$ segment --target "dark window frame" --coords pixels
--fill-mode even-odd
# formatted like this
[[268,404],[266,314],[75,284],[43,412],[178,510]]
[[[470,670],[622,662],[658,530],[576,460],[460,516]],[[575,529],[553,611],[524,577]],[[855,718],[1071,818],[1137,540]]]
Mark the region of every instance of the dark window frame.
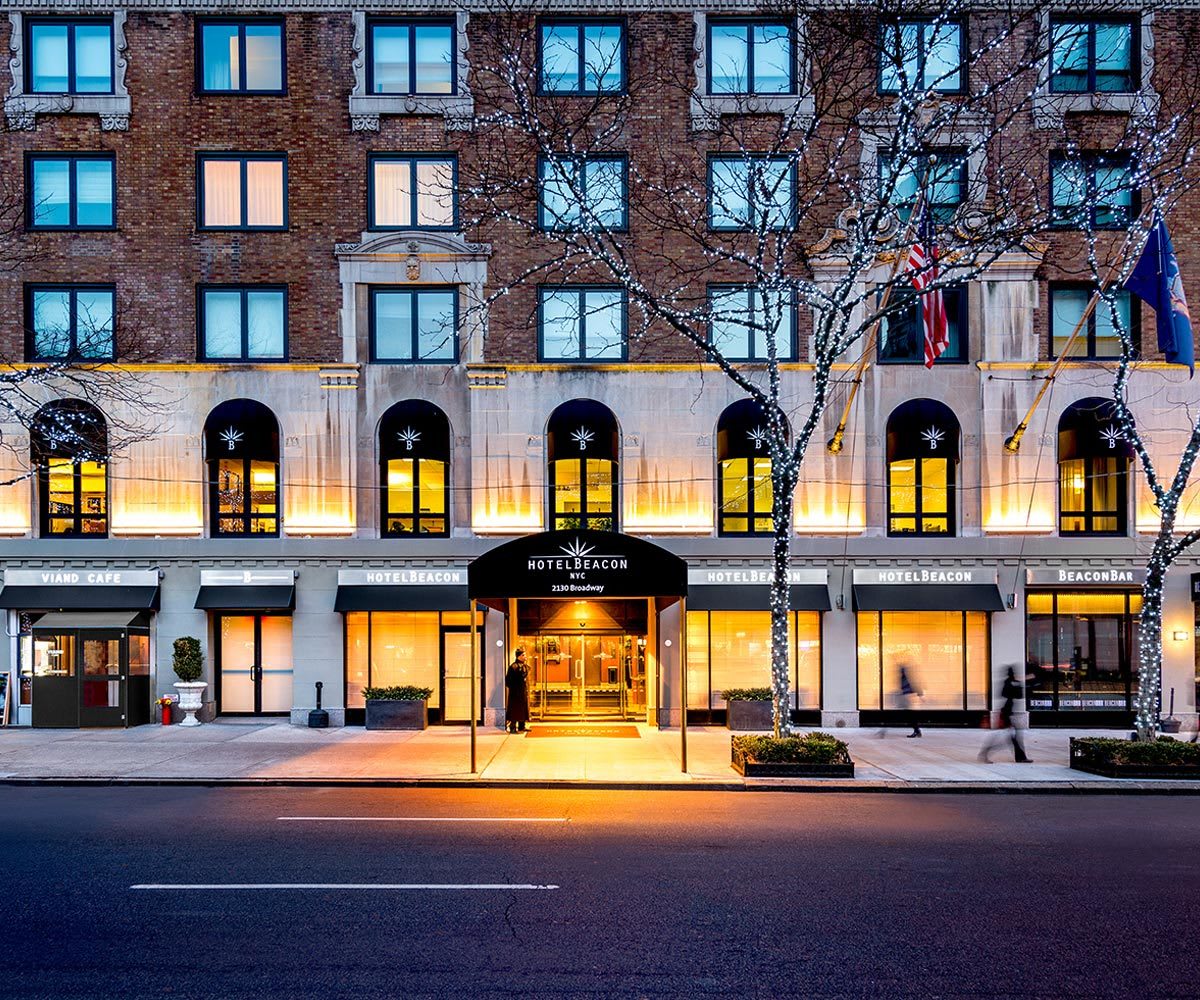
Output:
[[[25,155],[25,226],[27,230],[41,232],[87,231],[92,232],[113,231],[117,229],[117,199],[116,152],[56,152],[27,151]],[[73,220],[66,225],[56,225],[40,224],[35,221],[36,207],[34,200],[34,164],[48,161],[65,161],[69,164],[68,179],[69,185],[68,200],[69,214]],[[108,161],[111,165],[111,203],[112,222],[105,225],[84,225],[76,222],[78,215],[77,164],[82,161]]]
[[[413,287],[391,284],[374,284],[368,286],[368,318],[369,364],[454,366],[459,364],[461,359],[460,329],[461,319],[460,286],[447,284],[423,285]],[[413,321],[410,330],[413,357],[408,359],[382,358],[377,353],[377,296],[381,294],[406,294],[416,299],[421,293],[447,293],[453,294],[454,314],[453,358],[426,359],[418,356],[419,333],[417,319],[418,313],[415,308],[409,311]]]
[[[561,15],[538,18],[537,24],[537,93],[543,96],[588,96],[592,97],[622,95],[628,93],[629,64],[628,25],[626,17],[597,16],[593,17]],[[585,86],[587,64],[583,39],[586,28],[594,26],[615,26],[620,28],[620,68],[621,76],[620,87],[613,89],[590,89]],[[580,86],[572,90],[560,90],[547,88],[545,84],[544,45],[544,29],[549,27],[576,27],[579,44],[578,67]]]
[[[290,349],[289,332],[289,296],[288,285],[284,283],[206,283],[197,285],[197,325],[198,361],[217,364],[276,364],[288,361]],[[283,337],[282,354],[279,358],[250,356],[248,352],[248,320],[247,297],[250,292],[282,292],[283,300]],[[239,292],[241,300],[240,312],[241,354],[237,357],[208,357],[206,351],[206,292]]]
[[[627,291],[619,286],[608,284],[586,284],[573,283],[558,285],[543,284],[538,286],[537,341],[537,358],[539,363],[556,364],[595,364],[618,363],[627,361],[629,344],[628,299]],[[583,303],[587,292],[614,292],[621,292],[621,353],[619,357],[593,358],[586,355],[586,337],[587,311]],[[579,356],[574,358],[558,357],[546,357],[544,347],[544,293],[548,292],[577,293],[579,305],[577,320],[579,324]]]
[[[1093,499],[1092,480],[1100,475],[1095,469],[1093,463],[1111,456],[1086,455],[1075,458],[1084,462],[1084,510],[1072,512],[1062,510],[1062,485],[1065,462],[1074,460],[1057,458],[1056,505],[1058,512],[1057,534],[1063,538],[1088,537],[1129,537],[1129,484],[1130,460],[1125,456],[1123,467],[1118,470],[1116,487],[1117,497],[1115,510],[1098,511],[1094,508]],[[1100,518],[1115,519],[1117,526],[1115,530],[1109,531],[1098,530],[1094,526],[1095,521]],[[1079,530],[1066,530],[1063,525],[1065,519],[1081,519],[1085,526]],[[1112,456],[1120,460],[1124,456]]]
[[[368,231],[410,231],[453,232],[460,228],[459,199],[459,173],[458,156],[454,153],[417,153],[376,151],[367,153],[367,209]],[[414,220],[418,217],[417,208],[419,197],[416,182],[416,163],[421,162],[436,162],[447,161],[451,163],[452,179],[453,220],[449,226],[420,225],[415,222],[407,226],[384,225],[377,222],[375,195],[376,186],[375,164],[382,162],[408,162],[411,170],[410,177],[413,181],[410,197],[410,216]]]
[[[1110,224],[1100,225],[1096,223],[1096,186],[1095,175],[1102,158],[1107,161],[1103,166],[1133,171],[1137,165],[1133,153],[1118,151],[1086,150],[1072,156],[1062,151],[1055,151],[1050,154],[1049,181],[1050,228],[1068,230],[1123,231],[1128,229],[1140,213],[1141,203],[1140,187],[1132,189],[1130,203],[1125,220],[1119,219]],[[1063,166],[1079,163],[1085,173],[1085,199],[1087,218],[1080,224],[1073,218],[1059,216],[1059,206],[1054,202],[1056,170]]]
[[[602,459],[591,456],[590,460],[607,461],[611,466],[610,499],[611,512],[607,513],[589,511],[589,490],[587,484],[587,462],[590,456],[568,457],[547,462],[547,474],[549,494],[549,513],[552,530],[592,529],[597,530],[619,531],[621,522],[620,458]],[[559,463],[577,465],[579,472],[580,512],[559,514],[556,503],[558,484],[557,475]],[[591,522],[610,521],[606,529]]]
[[[25,60],[25,90],[27,94],[65,94],[78,97],[95,97],[114,96],[116,92],[116,45],[114,20],[111,14],[107,16],[26,16],[23,27]],[[33,27],[40,25],[64,25],[68,28],[67,43],[67,91],[42,91],[34,89]],[[88,26],[104,24],[109,28],[109,89],[105,91],[78,91],[76,87],[76,53],[75,30],[80,25]]]
[[[706,16],[705,33],[705,97],[746,97],[755,96],[785,98],[799,96],[799,85],[797,66],[797,28],[795,23],[771,17],[720,17]],[[785,91],[757,91],[754,86],[755,80],[752,31],[755,26],[772,25],[786,28],[789,42],[789,88]],[[745,28],[747,53],[746,70],[747,90],[714,92],[712,85],[712,71],[713,55],[712,30],[714,26],[741,26]]]
[[[25,285],[25,358],[31,362],[44,362],[93,363],[115,360],[117,355],[117,316],[116,285],[111,283],[85,283],[33,282]],[[37,291],[70,291],[70,349],[65,357],[46,356],[37,354],[33,304],[34,296]],[[113,324],[111,350],[107,357],[85,357],[78,352],[78,337],[77,332],[78,318],[77,291],[107,291],[111,293],[113,306]]]
[[884,72],[887,53],[886,40],[888,31],[900,32],[904,25],[922,25],[918,40],[917,58],[919,82],[913,84],[919,89],[929,89],[926,80],[926,68],[927,52],[924,27],[936,23],[947,26],[952,24],[958,26],[960,39],[959,60],[959,86],[955,88],[940,86],[933,89],[933,93],[951,95],[963,95],[969,91],[968,72],[969,62],[967,56],[969,49],[968,24],[965,18],[938,19],[931,17],[905,17],[882,18],[879,25],[877,92],[881,95],[892,95],[900,93],[900,88],[889,88],[884,85]]
[[[736,538],[759,537],[774,537],[773,519],[773,507],[765,512],[759,511],[755,505],[756,492],[754,485],[753,464],[756,458],[764,457],[772,464],[767,478],[773,476],[773,460],[770,456],[734,455],[717,461],[717,536]],[[725,512],[725,479],[723,465],[730,461],[744,461],[748,462],[747,471],[748,510],[744,513],[738,512]],[[725,528],[726,520],[745,519],[748,527],[746,531],[738,531]],[[772,530],[757,530],[755,526],[758,519],[769,516],[772,520]],[[772,496],[774,487],[772,482]]]
[[[196,227],[198,232],[286,232],[290,227],[288,198],[289,174],[288,155],[283,152],[228,152],[204,151],[196,154]],[[239,197],[242,223],[238,225],[210,225],[205,223],[205,200],[204,165],[208,162],[237,161],[239,165]],[[282,162],[282,225],[248,225],[248,189],[247,166],[250,161]]]
[[798,224],[798,186],[799,182],[797,164],[793,157],[765,154],[729,154],[709,153],[706,163],[707,223],[710,232],[755,232],[758,228],[748,225],[714,225],[715,203],[715,191],[713,181],[713,164],[722,163],[743,164],[747,167],[746,192],[750,215],[757,217],[759,212],[751,176],[750,161],[756,160],[785,163],[789,172],[788,182],[790,205],[789,217],[784,225],[766,227],[769,232],[786,232],[794,230]]
[[[1136,14],[1103,14],[1091,15],[1081,11],[1073,13],[1067,12],[1050,14],[1047,63],[1047,82],[1050,93],[1058,94],[1122,94],[1137,93],[1141,88],[1140,16]],[[1100,25],[1117,25],[1130,27],[1130,39],[1129,90],[1098,90],[1096,84],[1097,77],[1096,58],[1096,28]],[[1066,89],[1056,86],[1054,36],[1056,28],[1073,24],[1087,27],[1088,86],[1083,90]]]
[[[252,479],[251,466],[253,462],[263,462],[267,460],[247,457],[231,459],[218,456],[206,459],[208,482],[210,529],[210,538],[280,538],[280,523],[282,515],[282,483],[280,475],[281,465],[280,457],[277,453],[274,462],[275,513],[271,514],[255,513],[250,510],[250,497],[252,490]],[[220,492],[219,473],[220,463],[231,461],[242,462],[242,500],[243,514],[223,513],[220,509]],[[252,520],[269,520],[274,522],[274,530],[270,532],[251,532],[250,525]],[[244,523],[240,531],[221,530],[221,522],[239,519]]]
[[[367,17],[366,26],[365,77],[365,96],[378,97],[400,96],[448,98],[460,95],[458,73],[459,42],[456,17],[394,17]],[[375,29],[381,26],[427,26],[450,27],[450,91],[446,93],[417,89],[416,35],[412,30],[409,34],[409,80],[410,90],[376,92],[375,87]]]
[[[194,20],[195,62],[195,86],[197,95],[210,96],[286,96],[288,92],[287,85],[287,54],[286,21],[284,16],[263,15],[259,16],[197,16]],[[231,89],[209,89],[204,84],[204,49],[203,30],[204,26],[238,26],[239,74],[239,86]],[[247,69],[246,62],[246,30],[247,26],[277,26],[280,30],[280,77],[281,87],[277,89],[249,89],[246,84]]]
[[[930,456],[919,456],[909,459],[895,459],[886,461],[886,482],[887,538],[957,538],[957,462],[953,456]],[[934,512],[927,515],[932,518],[946,518],[947,531],[926,531],[923,526],[925,516],[923,498],[923,461],[925,457],[942,458],[947,464],[946,489],[947,497],[945,514]],[[892,502],[892,465],[904,461],[914,461],[914,511],[895,511]],[[916,527],[914,531],[900,531],[893,528],[893,518],[910,518],[914,520]]]
[[[574,163],[579,172],[579,186],[585,202],[587,198],[586,164],[590,162],[621,162],[622,200],[622,215],[620,225],[602,229],[607,232],[622,233],[629,231],[629,199],[628,154],[623,154],[577,155],[565,155],[561,157],[538,156],[537,163],[538,207],[538,227],[540,231],[549,233],[562,232],[582,232],[587,230],[585,226],[571,227],[547,220],[543,192],[545,164],[555,161],[568,160]],[[580,205],[580,214],[583,215],[584,205]]]
[[[943,167],[943,158],[950,161],[957,169],[961,199],[953,203],[929,200],[927,204],[935,225],[948,225],[961,206],[969,202],[970,190],[970,166],[968,149],[960,147],[929,147],[922,152],[921,157],[937,156],[939,160],[935,167]],[[894,158],[894,154],[885,149],[880,149],[876,156],[877,188],[881,201],[883,194],[885,170]],[[916,203],[914,199],[890,203],[900,217],[907,222]]]
[[[759,286],[745,283],[731,282],[716,282],[707,284],[706,293],[706,301],[709,314],[707,337],[709,345],[713,344],[712,316],[714,294],[729,291],[748,291],[752,295],[759,290]],[[776,356],[777,363],[793,363],[799,360],[798,316],[799,306],[795,290],[791,288],[789,292],[791,299],[789,314],[790,318],[789,357]],[[743,363],[769,363],[767,356],[757,357],[753,355],[753,342],[758,329],[747,326],[749,356],[736,356],[726,353],[722,355],[727,361]],[[753,307],[753,297],[749,303]]]
[[[37,468],[37,479],[39,499],[39,538],[85,538],[100,539],[109,537],[111,528],[110,518],[111,488],[108,458],[103,458],[96,464],[102,464],[104,468],[105,496],[105,511],[103,515],[85,514],[82,510],[82,478],[81,461],[65,455],[47,457],[68,459],[71,463],[72,474],[73,514],[67,515],[50,513],[50,492],[49,488],[50,472],[48,461]],[[50,531],[51,520],[69,520],[74,523],[70,531]],[[103,521],[104,527],[103,532],[84,532],[83,521]]]
[[[951,357],[944,352],[935,360],[934,365],[965,365],[970,363],[969,296],[969,286],[965,284],[954,284],[942,288],[948,319],[954,317],[958,323],[961,357]],[[883,350],[887,337],[879,336],[876,345],[876,363],[880,365],[924,365],[923,349],[912,358],[884,357]],[[912,300],[905,303],[906,309],[916,311],[920,306],[920,296],[914,288],[911,293],[906,290],[906,297]],[[923,327],[919,314],[911,318],[919,333],[918,346],[923,344]],[[881,317],[881,335],[891,315]]]
[[[1076,291],[1083,290],[1091,293],[1095,291],[1095,285],[1089,282],[1071,281],[1052,281],[1047,283],[1047,317],[1048,339],[1047,344],[1048,358],[1054,361],[1057,357],[1054,346],[1054,294],[1059,291]],[[1096,355],[1096,312],[1102,306],[1098,304],[1088,317],[1086,332],[1086,337],[1082,338],[1087,348],[1086,353],[1070,355],[1067,361],[1119,360],[1121,355]],[[1135,356],[1141,356],[1141,317],[1140,300],[1130,292],[1124,291],[1130,302],[1130,337],[1134,347]],[[1117,293],[1124,290],[1116,288]]]

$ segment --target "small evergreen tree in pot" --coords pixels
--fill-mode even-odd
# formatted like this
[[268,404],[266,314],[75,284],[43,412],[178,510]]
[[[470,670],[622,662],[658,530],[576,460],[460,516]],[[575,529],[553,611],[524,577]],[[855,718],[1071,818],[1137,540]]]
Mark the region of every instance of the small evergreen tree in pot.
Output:
[[186,713],[181,725],[186,727],[200,725],[195,715],[203,706],[202,695],[207,683],[200,679],[203,673],[203,660],[200,642],[194,637],[180,637],[173,643],[173,668],[180,681],[174,685],[180,694],[180,708]]

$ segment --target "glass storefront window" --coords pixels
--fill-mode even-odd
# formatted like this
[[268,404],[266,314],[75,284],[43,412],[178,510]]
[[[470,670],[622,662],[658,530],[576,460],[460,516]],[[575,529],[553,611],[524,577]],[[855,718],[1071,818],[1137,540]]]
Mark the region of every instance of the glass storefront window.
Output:
[[863,710],[892,710],[905,708],[899,692],[899,666],[905,665],[914,684],[924,692],[914,707],[934,711],[986,710],[990,673],[988,649],[987,612],[927,611],[923,612],[859,612],[857,616],[858,640],[858,707]]
[[1029,711],[1130,711],[1137,690],[1136,661],[1138,622],[1142,602],[1139,592],[1078,591],[1030,592],[1026,600],[1028,703]]
[[[690,611],[687,616],[688,648],[688,708],[705,710],[726,708],[723,692],[728,688],[767,687],[771,685],[770,645],[770,613],[765,611]],[[799,710],[820,708],[821,625],[819,612],[793,612],[791,618],[791,686],[794,708]]]

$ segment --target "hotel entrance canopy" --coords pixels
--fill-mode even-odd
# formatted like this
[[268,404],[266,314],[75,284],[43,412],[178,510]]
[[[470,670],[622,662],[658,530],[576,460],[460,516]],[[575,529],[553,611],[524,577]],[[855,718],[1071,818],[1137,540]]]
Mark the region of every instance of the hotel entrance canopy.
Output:
[[625,534],[583,529],[546,532],[514,539],[476,558],[467,568],[469,599],[505,611],[508,598],[559,599],[653,598],[660,610],[687,596],[687,565],[682,558],[650,542]]

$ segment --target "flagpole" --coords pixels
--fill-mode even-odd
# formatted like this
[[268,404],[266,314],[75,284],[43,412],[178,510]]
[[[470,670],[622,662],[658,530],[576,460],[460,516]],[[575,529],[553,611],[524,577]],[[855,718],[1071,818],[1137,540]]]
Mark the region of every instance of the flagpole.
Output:
[[[1034,414],[1070,356],[1071,349],[1103,295],[1103,291],[1120,271],[1121,255],[1111,266],[1105,280],[1099,284],[1090,298],[1084,310],[1038,391],[1033,402],[1024,417],[1004,443],[1004,449],[1012,454],[1018,453],[1025,433]],[[1140,224],[1150,205],[1136,219],[1134,224]],[[1142,240],[1143,247],[1150,234],[1148,230]]]
[[844,446],[844,438],[851,410],[876,344],[879,328],[888,306],[894,282],[907,259],[914,224],[925,205],[925,182],[936,160],[936,156],[930,156],[925,178],[919,188],[890,272],[888,280],[880,297],[877,315],[871,326],[862,355],[855,366],[855,372],[840,420],[834,433],[827,443],[828,452],[835,455],[840,454]]

